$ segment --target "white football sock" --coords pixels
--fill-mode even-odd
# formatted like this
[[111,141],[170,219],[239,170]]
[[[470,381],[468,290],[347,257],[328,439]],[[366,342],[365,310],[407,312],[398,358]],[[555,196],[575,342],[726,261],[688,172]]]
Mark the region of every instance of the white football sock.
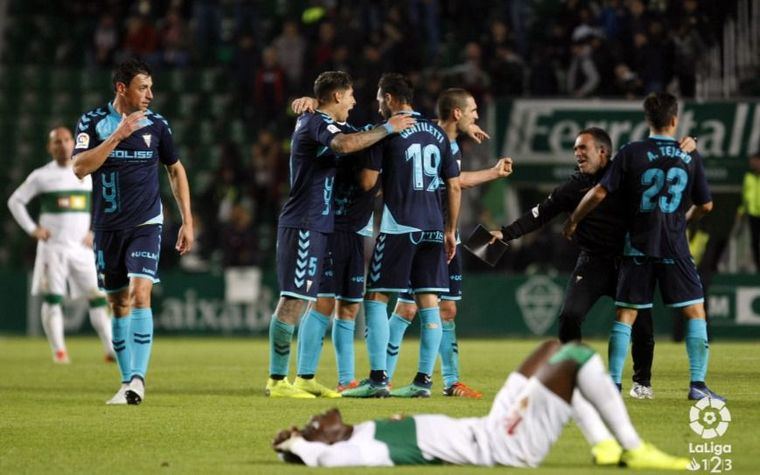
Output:
[[613,437],[605,425],[596,409],[585,399],[577,388],[573,392],[571,403],[573,410],[572,416],[588,443],[593,446],[604,440],[612,439]]
[[112,327],[106,306],[98,306],[96,307],[90,307],[89,314],[90,323],[98,335],[106,354],[113,356],[115,355],[112,345]]
[[596,410],[609,429],[624,449],[630,450],[636,448],[642,443],[631,422],[620,393],[605,369],[601,359],[597,353],[577,371],[577,387],[581,393]]
[[61,350],[65,350],[64,333],[64,324],[62,308],[60,304],[51,304],[43,301],[41,309],[41,320],[43,329],[51,347],[54,353]]

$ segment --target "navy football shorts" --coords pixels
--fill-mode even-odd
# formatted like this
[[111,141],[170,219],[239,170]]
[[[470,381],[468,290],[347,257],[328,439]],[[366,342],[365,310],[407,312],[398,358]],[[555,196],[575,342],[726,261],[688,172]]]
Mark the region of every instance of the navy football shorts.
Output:
[[336,231],[328,236],[328,252],[324,264],[324,269],[319,287],[318,297],[331,298],[351,302],[362,302],[364,294],[365,282],[364,237],[355,232]]
[[395,293],[408,292],[413,294],[424,293],[440,294],[448,291],[448,276],[443,241],[443,231],[425,231],[400,234],[389,234],[381,233],[377,238],[369,266],[367,292]]
[[[457,301],[462,300],[462,267],[461,246],[457,244],[457,252],[455,256],[448,265],[449,290],[440,295],[440,300]],[[398,295],[398,301],[405,303],[415,303],[414,296],[408,291]]]
[[666,259],[643,256],[628,256],[623,258],[618,281],[615,302],[616,306],[627,308],[651,308],[653,305],[655,286],[659,286],[664,303],[671,307],[683,307],[704,302],[704,295],[701,281],[693,261],[690,257]]
[[94,248],[99,287],[107,293],[112,293],[120,291],[128,287],[130,278],[134,277],[147,279],[155,283],[159,283],[158,266],[160,253],[162,225],[152,224],[125,230],[103,231],[94,231]]
[[322,269],[327,251],[327,234],[303,229],[278,227],[276,258],[278,282],[280,289],[280,296],[293,297],[312,301],[316,300],[322,274]]

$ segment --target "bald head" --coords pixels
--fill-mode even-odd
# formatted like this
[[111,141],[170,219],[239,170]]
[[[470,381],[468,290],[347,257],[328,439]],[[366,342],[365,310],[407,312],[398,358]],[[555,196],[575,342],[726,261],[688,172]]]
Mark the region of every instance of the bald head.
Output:
[[61,166],[65,166],[69,164],[73,150],[74,143],[72,134],[68,128],[62,126],[58,126],[49,131],[47,149],[51,157]]

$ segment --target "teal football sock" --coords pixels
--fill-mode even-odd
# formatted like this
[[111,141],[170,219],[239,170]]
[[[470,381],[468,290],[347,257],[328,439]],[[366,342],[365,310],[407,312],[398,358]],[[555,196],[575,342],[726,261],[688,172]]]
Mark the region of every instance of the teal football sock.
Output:
[[147,373],[153,342],[153,317],[151,308],[133,308],[132,313],[130,331],[132,338],[131,342],[132,372],[132,376],[139,376],[144,382]]
[[121,376],[122,383],[128,383],[131,377],[132,369],[130,325],[131,321],[131,315],[119,318],[115,317],[111,320],[112,330],[112,345],[115,352]]
[[315,375],[321,354],[324,338],[329,324],[330,318],[312,309],[303,317],[299,326],[298,337],[297,375]]
[[418,372],[423,374],[432,375],[440,346],[442,337],[442,332],[440,314],[438,306],[433,307],[419,309],[421,327]]
[[687,322],[685,338],[686,349],[689,361],[690,373],[690,381],[695,382],[705,382],[709,356],[709,346],[707,338],[706,321],[703,319],[689,319]]
[[392,380],[398,360],[400,351],[400,347],[405,333],[411,322],[408,321],[395,313],[394,312],[389,320],[389,336],[386,359],[388,378]]
[[282,379],[287,376],[289,367],[289,361],[291,341],[294,331],[294,326],[278,320],[276,315],[273,315],[270,321],[269,336],[270,359],[269,370],[270,376],[278,376],[274,379]]
[[622,380],[622,374],[625,361],[626,360],[631,337],[631,326],[616,320],[613,324],[609,339],[608,353],[609,365],[609,372],[613,381],[617,384],[621,384]]
[[355,379],[355,367],[354,344],[355,322],[352,320],[344,320],[335,318],[333,322],[332,333],[332,340],[335,352],[337,367],[339,385],[346,385]]
[[366,342],[369,358],[370,370],[383,371],[387,370],[386,361],[386,353],[389,336],[389,326],[387,312],[387,304],[383,302],[371,300],[364,300],[365,316],[367,330],[366,335]]
[[441,359],[441,371],[445,388],[451,387],[455,383],[459,382],[459,365],[458,344],[456,338],[455,325],[454,321],[442,321],[442,337],[439,352]]

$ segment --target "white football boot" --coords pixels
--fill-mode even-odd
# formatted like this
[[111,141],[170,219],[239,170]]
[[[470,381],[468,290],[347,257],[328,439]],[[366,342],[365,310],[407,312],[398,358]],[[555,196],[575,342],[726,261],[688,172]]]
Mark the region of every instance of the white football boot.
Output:
[[107,405],[127,405],[126,392],[128,387],[128,383],[122,383],[119,389],[116,393],[110,400],[106,401]]
[[138,405],[144,400],[145,394],[145,386],[144,382],[141,378],[137,377],[133,377],[128,386],[126,390],[126,399],[128,404],[133,405]]

